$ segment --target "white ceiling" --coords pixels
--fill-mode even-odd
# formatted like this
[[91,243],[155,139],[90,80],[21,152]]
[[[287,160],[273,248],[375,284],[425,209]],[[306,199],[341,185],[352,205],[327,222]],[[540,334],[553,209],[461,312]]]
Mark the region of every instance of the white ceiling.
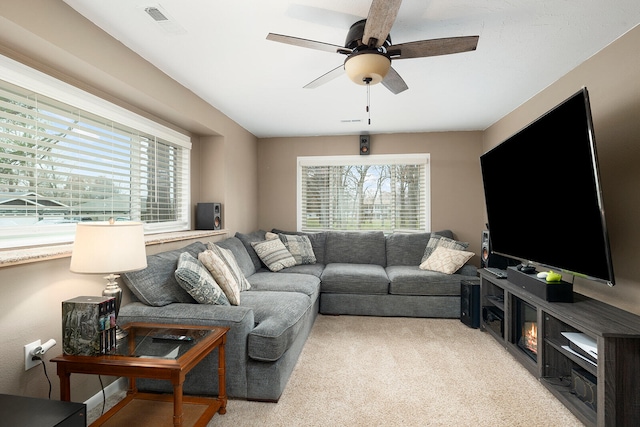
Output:
[[[63,0],[70,6],[144,58],[258,137],[478,130],[485,129],[632,28],[640,22],[640,1],[633,0],[404,0],[390,34],[394,44],[426,39],[474,35],[480,35],[477,51],[451,55],[393,61],[393,66],[409,86],[407,91],[394,95],[381,85],[372,86],[370,96],[371,125],[367,124],[367,88],[353,83],[344,75],[316,89],[303,89],[304,85],[344,62],[343,55],[267,41],[267,33],[272,32],[343,46],[350,25],[367,16],[371,0],[217,0]],[[150,6],[159,7],[175,26],[168,30],[149,17],[144,9]]]

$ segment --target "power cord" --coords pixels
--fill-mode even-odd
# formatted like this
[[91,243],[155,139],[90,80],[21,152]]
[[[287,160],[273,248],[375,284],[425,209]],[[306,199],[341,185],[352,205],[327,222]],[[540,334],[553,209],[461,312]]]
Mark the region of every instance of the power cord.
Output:
[[103,403],[101,415],[103,415],[105,410],[106,404],[106,394],[102,379],[101,375],[98,375],[99,380],[101,387],[103,398]]
[[34,355],[33,357],[32,355],[32,360],[34,361],[38,360],[42,362],[41,364],[43,367],[44,374],[48,382],[49,388],[48,397],[50,401],[51,397],[52,389],[52,384],[47,372],[46,368],[46,364],[44,360],[39,356]]

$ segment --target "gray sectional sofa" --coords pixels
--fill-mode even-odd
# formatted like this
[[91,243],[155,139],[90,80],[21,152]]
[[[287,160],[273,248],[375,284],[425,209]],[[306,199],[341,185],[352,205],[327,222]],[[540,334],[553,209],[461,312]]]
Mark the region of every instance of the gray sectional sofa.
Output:
[[[460,313],[460,280],[477,277],[476,267],[467,263],[452,275],[418,268],[431,237],[430,233],[385,235],[381,232],[342,232],[300,233],[271,230],[276,233],[307,236],[315,254],[315,263],[299,264],[274,272],[267,269],[251,243],[265,241],[265,230],[247,234],[238,233],[215,244],[232,252],[251,289],[240,292],[240,303],[236,306],[199,304],[178,283],[174,275],[180,254],[186,251],[195,257],[208,246],[198,241],[183,248],[149,256],[147,269],[122,274],[124,282],[131,291],[132,301],[121,308],[117,323],[142,322],[229,326],[226,350],[226,383],[228,397],[276,402],[281,396],[318,314],[458,318]],[[187,394],[217,395],[217,353],[213,352],[187,376],[184,389]],[[170,383],[141,379],[136,383],[141,390],[171,392]],[[453,238],[452,231],[437,231],[438,236]]]

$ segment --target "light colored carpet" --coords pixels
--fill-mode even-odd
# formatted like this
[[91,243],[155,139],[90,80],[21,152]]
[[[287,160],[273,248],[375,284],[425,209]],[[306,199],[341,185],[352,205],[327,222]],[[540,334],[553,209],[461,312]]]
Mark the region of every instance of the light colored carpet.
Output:
[[454,319],[427,319],[344,316],[327,316],[319,315],[295,369],[278,404],[233,400],[228,402],[226,415],[215,414],[208,426],[434,426],[583,426],[580,422],[560,403],[523,367],[488,334],[468,327]]

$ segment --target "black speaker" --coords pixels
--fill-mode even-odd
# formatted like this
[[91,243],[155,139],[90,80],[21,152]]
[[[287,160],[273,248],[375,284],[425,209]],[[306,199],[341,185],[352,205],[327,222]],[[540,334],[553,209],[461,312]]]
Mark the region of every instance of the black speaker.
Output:
[[514,266],[519,264],[519,261],[493,253],[491,247],[490,233],[487,229],[482,232],[481,249],[481,268],[491,267],[506,270],[508,266]]
[[482,231],[481,248],[481,267],[484,268],[489,266],[490,245],[489,234],[489,230]]
[[370,136],[368,135],[361,135],[360,138],[360,154],[363,155],[368,155],[370,152]]
[[196,229],[201,230],[218,230],[222,229],[221,203],[198,203],[196,211]]
[[479,328],[480,324],[480,285],[478,280],[461,280],[460,301],[460,318],[461,322],[470,327],[475,328]]
[[597,378],[584,369],[580,368],[573,368],[571,371],[572,390],[579,399],[592,409],[596,411],[597,405]]

